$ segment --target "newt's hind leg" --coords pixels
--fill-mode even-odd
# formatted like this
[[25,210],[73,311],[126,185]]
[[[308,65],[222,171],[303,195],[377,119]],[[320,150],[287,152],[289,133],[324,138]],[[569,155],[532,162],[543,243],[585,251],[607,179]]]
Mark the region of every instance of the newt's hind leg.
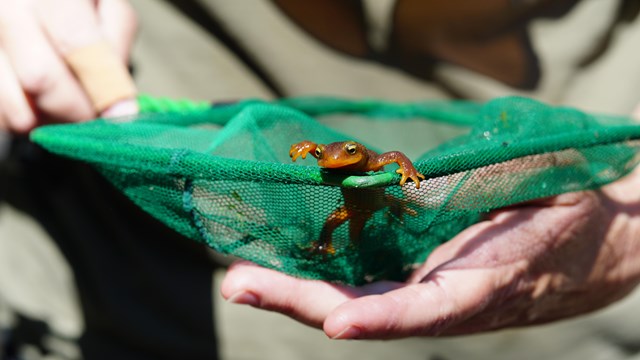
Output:
[[326,254],[335,254],[335,249],[332,243],[332,238],[334,230],[349,219],[349,212],[344,205],[332,212],[326,220],[321,231],[319,240],[313,243],[313,251],[316,252]]
[[363,211],[344,206],[342,206],[337,209],[327,218],[320,235],[320,239],[313,244],[315,252],[334,254],[336,249],[332,246],[333,231],[345,222],[349,220],[349,239],[352,244],[357,242],[366,223],[373,213],[372,211]]
[[385,203],[389,208],[391,213],[398,219],[402,219],[405,214],[412,216],[417,216],[418,213],[415,208],[412,208],[416,205],[412,204],[409,200],[398,198],[392,195],[385,194]]
[[359,242],[362,231],[366,223],[372,216],[373,212],[369,211],[352,211],[349,218],[349,235],[351,244],[355,244],[355,243]]

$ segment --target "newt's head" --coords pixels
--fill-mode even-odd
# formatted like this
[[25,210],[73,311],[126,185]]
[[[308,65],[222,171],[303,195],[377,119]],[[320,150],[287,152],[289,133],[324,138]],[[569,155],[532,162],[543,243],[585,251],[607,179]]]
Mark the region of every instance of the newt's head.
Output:
[[314,155],[317,159],[318,165],[325,168],[329,168],[338,169],[342,168],[359,171],[367,171],[362,167],[366,166],[368,153],[366,148],[362,145],[353,141],[348,141],[344,142],[336,142],[325,145],[321,144],[316,147]]

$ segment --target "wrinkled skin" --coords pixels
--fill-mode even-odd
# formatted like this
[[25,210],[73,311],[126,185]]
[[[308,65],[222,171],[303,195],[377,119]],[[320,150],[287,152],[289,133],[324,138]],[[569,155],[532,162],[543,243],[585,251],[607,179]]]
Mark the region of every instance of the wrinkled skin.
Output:
[[356,288],[294,278],[247,262],[236,263],[229,270],[221,289],[223,296],[231,301],[282,313],[311,326],[323,328],[328,337],[340,339],[386,339],[422,335],[443,335],[466,334],[554,321],[599,309],[627,295],[640,282],[640,240],[640,171],[598,190],[568,194],[516,206],[493,213],[488,219],[469,228],[434,251],[427,260],[405,283],[379,282]]

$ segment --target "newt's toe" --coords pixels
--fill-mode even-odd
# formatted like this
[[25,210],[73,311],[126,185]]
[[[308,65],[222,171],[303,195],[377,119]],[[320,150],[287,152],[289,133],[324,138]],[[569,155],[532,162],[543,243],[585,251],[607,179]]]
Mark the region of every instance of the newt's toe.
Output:
[[311,246],[309,250],[312,253],[326,256],[327,255],[334,255],[336,251],[332,244],[331,243],[327,244],[326,242],[318,241],[314,241]]
[[417,189],[421,188],[420,187],[420,182],[425,179],[425,176],[419,173],[415,173],[417,174],[411,177],[411,178],[415,184]]
[[416,170],[410,171],[412,170],[406,171],[401,168],[400,168],[395,171],[403,176],[402,177],[399,183],[401,186],[405,184],[408,179],[411,179],[415,184],[417,189],[421,188],[420,187],[420,181],[425,179],[425,176],[420,173],[419,174]]

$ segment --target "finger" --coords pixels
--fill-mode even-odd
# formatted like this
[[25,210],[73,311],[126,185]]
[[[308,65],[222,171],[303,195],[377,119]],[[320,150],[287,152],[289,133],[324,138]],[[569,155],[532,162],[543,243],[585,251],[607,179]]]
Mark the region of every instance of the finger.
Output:
[[[137,19],[134,10],[128,1],[123,0],[98,1],[98,14],[100,27],[105,38],[124,63],[128,63],[131,49],[134,41],[137,29]],[[139,109],[134,98],[129,100],[119,101],[101,113],[101,116],[112,117],[130,115],[138,113]]]
[[234,264],[229,268],[221,286],[221,292],[224,298],[232,302],[248,305],[282,313],[308,325],[321,328],[325,318],[336,306],[356,297],[374,293],[380,293],[397,288],[400,284],[386,283],[378,283],[360,288],[355,288],[327,283],[327,282],[294,278],[276,271],[260,267],[249,262],[243,261]]
[[414,284],[380,295],[366,296],[343,303],[334,311],[328,315],[323,329],[328,336],[335,339],[388,339],[422,335],[438,335],[482,310],[492,299],[494,288],[494,272],[490,270],[469,270],[459,269],[438,272],[432,279],[424,283]]
[[640,102],[635,108],[632,113],[632,117],[638,121],[640,121]]
[[111,44],[113,48],[124,62],[128,62],[132,46],[134,41],[137,28],[137,21],[135,12],[128,1],[124,0],[107,0],[98,2],[98,20],[102,35]]
[[99,25],[97,11],[93,2],[84,0],[36,0],[36,6],[34,6],[38,19],[43,26],[51,41],[54,47],[63,57],[78,48],[96,43],[103,39]]
[[36,119],[24,94],[17,78],[14,73],[13,69],[4,51],[0,48],[0,85],[0,129],[10,130],[20,133],[26,132],[35,126]]
[[[103,112],[120,101],[127,100],[131,102],[135,95],[135,88],[126,67],[126,60],[135,29],[135,23],[131,10],[115,0],[100,2],[106,24],[101,24],[98,12],[100,9],[95,7],[94,2],[73,0],[41,0],[41,20],[54,46],[67,62],[92,103],[94,109],[99,112]],[[130,109],[134,102],[126,106],[120,106],[115,112]]]
[[[100,27],[105,38],[124,63],[128,63],[130,54],[138,27],[138,23],[135,12],[128,1],[124,0],[107,0],[98,2],[98,15]],[[100,114],[101,116],[110,117],[129,115],[135,114],[139,112],[138,103],[133,99],[118,102],[107,109]]]
[[239,262],[230,267],[221,285],[221,292],[224,297],[232,302],[245,304],[264,309],[279,312],[292,317],[306,324],[316,327],[321,327],[326,315],[339,304],[349,299],[352,295],[341,291],[338,287],[322,282],[296,279],[275,271],[263,268],[247,262]]
[[6,52],[16,76],[22,88],[27,94],[32,96],[36,107],[45,114],[57,120],[74,121],[88,119],[94,115],[93,110],[82,89],[52,46],[34,17],[21,5],[16,5],[14,1],[11,6],[7,5],[0,14],[0,21],[4,30],[0,33],[2,46]]

